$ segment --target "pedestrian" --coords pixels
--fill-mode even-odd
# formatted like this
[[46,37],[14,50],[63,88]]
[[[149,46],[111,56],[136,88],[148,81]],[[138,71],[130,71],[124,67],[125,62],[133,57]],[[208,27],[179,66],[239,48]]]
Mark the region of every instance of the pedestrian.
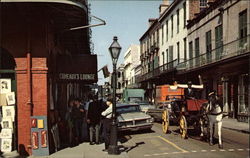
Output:
[[84,119],[85,113],[84,114],[85,110],[80,105],[80,99],[76,98],[78,99],[75,99],[73,108],[72,109],[72,118],[74,127],[74,131],[75,143],[77,145],[81,142],[82,128],[82,124]]
[[[90,144],[90,145],[99,144],[100,142],[99,138],[100,136],[100,128],[101,112],[101,106],[98,100],[97,96],[94,96],[94,100],[91,102],[89,104],[88,112],[87,117],[87,121],[89,125]],[[94,135],[95,137],[95,144],[94,141]]]
[[110,142],[110,134],[111,124],[112,108],[113,104],[112,103],[112,98],[108,98],[106,103],[108,107],[105,111],[104,111],[100,114],[104,117],[103,124],[104,139],[105,145],[105,149],[102,150],[107,152],[108,150],[108,149]]
[[66,116],[65,114],[65,119],[67,124],[68,130],[68,140],[69,146],[72,146],[73,144],[73,122],[72,115],[72,111],[74,104],[74,100],[72,99],[70,99],[69,102],[67,109]]

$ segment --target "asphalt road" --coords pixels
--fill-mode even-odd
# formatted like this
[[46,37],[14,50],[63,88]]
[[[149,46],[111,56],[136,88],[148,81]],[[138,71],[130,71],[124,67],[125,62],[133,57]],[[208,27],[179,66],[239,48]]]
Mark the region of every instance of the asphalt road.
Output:
[[[128,132],[121,135],[120,139],[122,143],[124,152],[127,152],[128,156],[132,158],[145,158],[149,157],[162,158],[178,158],[226,158],[249,158],[249,134],[239,132],[231,130],[226,129],[222,129],[222,137],[224,149],[218,149],[218,141],[216,138],[215,141],[215,145],[209,146],[208,142],[201,141],[199,136],[195,135],[195,133],[192,133],[192,129],[189,130],[189,135],[190,135],[188,139],[182,139],[179,134],[177,126],[171,126],[171,133],[167,134],[163,134],[160,123],[155,123],[151,131],[133,132]],[[218,136],[215,133],[215,138]]]

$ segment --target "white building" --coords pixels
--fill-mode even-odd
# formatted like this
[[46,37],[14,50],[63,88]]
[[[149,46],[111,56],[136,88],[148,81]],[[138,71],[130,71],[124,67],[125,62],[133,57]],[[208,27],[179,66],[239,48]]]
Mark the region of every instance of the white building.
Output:
[[139,59],[140,53],[140,49],[139,45],[132,44],[125,53],[124,58],[124,73],[125,87],[128,87],[132,88],[135,83],[135,66],[136,68],[139,64],[140,66],[140,57]]

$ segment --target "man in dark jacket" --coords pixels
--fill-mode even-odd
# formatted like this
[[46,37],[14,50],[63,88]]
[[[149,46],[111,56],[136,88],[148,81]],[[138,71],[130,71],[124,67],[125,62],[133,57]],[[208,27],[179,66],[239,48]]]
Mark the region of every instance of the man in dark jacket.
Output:
[[[102,108],[98,101],[97,96],[95,96],[93,102],[90,103],[89,106],[88,110],[87,121],[89,124],[90,143],[90,145],[97,144],[99,144],[100,127],[101,114]],[[94,141],[94,134],[95,136],[95,144]]]

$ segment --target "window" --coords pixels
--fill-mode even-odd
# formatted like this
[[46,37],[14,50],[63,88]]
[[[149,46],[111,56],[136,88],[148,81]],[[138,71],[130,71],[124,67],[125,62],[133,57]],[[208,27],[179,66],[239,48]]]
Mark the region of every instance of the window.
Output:
[[184,20],[183,18],[184,22],[184,29],[186,26],[186,2],[184,2],[183,4],[183,8],[184,14],[183,12],[184,16],[183,14]]
[[204,11],[202,10],[206,9],[207,5],[207,0],[200,0],[200,11]]
[[161,31],[162,35],[162,39],[161,42],[162,40],[162,44],[163,46],[164,36],[164,25],[162,25],[161,29],[162,33]]
[[177,33],[179,33],[179,8],[177,11]]
[[165,54],[166,53],[162,52],[162,65],[166,64],[165,63]]
[[166,51],[166,63],[169,63],[169,53],[167,48]]
[[187,49],[186,38],[183,39],[184,45],[184,61],[188,60],[187,59]]
[[207,6],[207,0],[200,0],[200,8],[203,8]]
[[206,48],[207,62],[210,62],[212,57],[211,52],[212,48],[211,35],[211,30],[207,32],[206,33]]
[[221,56],[223,51],[223,30],[222,25],[220,25],[216,27],[215,30],[215,39],[216,55],[216,59],[220,59]]
[[166,22],[166,41],[168,41],[168,19]]
[[240,13],[239,14],[239,33],[240,43],[240,47],[243,47],[246,42],[247,44],[247,37],[246,39],[247,35],[247,10],[245,10]]
[[169,63],[170,61],[169,67],[172,68],[173,68],[173,46],[169,46]]
[[189,42],[189,62],[191,68],[193,65],[193,42],[191,42],[193,41]]
[[200,53],[199,46],[199,38],[196,38],[195,41],[195,59],[196,65],[199,65],[199,57]]
[[180,45],[178,41],[177,43],[177,61],[179,64],[180,60],[180,46],[178,45]]
[[173,14],[171,17],[171,37],[173,37]]

